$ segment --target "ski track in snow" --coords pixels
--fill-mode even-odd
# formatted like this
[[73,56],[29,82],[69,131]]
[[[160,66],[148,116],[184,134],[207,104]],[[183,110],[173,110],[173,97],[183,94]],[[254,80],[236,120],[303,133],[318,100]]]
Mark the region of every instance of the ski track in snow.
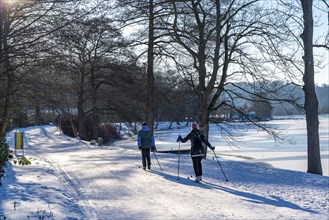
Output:
[[[193,172],[191,160],[188,155],[181,155],[180,162],[180,179],[177,178],[177,155],[171,154],[157,154],[163,170],[161,171],[152,153],[152,171],[146,172],[139,168],[141,161],[139,150],[106,146],[102,147],[90,145],[56,133],[54,127],[46,127],[42,129],[31,129],[24,132],[27,146],[25,152],[28,158],[32,157],[34,161],[40,161],[42,167],[47,167],[49,173],[53,172],[62,184],[63,190],[59,190],[58,193],[64,194],[67,201],[62,205],[61,210],[67,209],[67,213],[55,213],[59,216],[69,215],[65,219],[228,219],[327,219],[329,214],[329,178],[300,172],[284,170],[249,163],[229,161],[220,161],[228,179],[227,183],[216,161],[210,154],[207,160],[203,161],[204,183],[195,183],[187,179]],[[7,219],[15,219],[15,214],[10,214]],[[41,166],[33,164],[29,166]],[[9,189],[4,193],[10,193]]]

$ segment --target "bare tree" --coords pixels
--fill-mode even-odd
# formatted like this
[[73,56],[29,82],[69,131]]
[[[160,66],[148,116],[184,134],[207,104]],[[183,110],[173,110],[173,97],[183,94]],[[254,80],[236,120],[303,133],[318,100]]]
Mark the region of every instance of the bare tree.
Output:
[[49,13],[50,10],[54,8],[55,3],[51,3],[46,6],[45,4],[33,1],[25,2],[19,2],[12,4],[0,1],[0,8],[1,12],[0,19],[0,66],[0,77],[5,89],[4,93],[5,95],[1,97],[1,104],[2,118],[0,130],[0,134],[3,135],[6,130],[9,120],[11,111],[13,107],[13,97],[17,89],[17,80],[19,76],[17,72],[20,67],[25,65],[35,59],[38,53],[42,51],[40,46],[43,41],[43,37],[45,34],[46,27],[41,28],[45,18]]
[[[164,36],[167,36],[158,20],[162,17],[166,17],[168,12],[165,7],[168,1],[154,0],[145,1],[141,0],[124,0],[122,1],[118,1],[118,6],[124,11],[122,19],[125,27],[138,30],[133,39],[131,46],[140,51],[139,60],[146,68],[146,79],[145,88],[147,92],[145,104],[146,120],[152,130],[154,126],[155,112],[155,72],[162,68],[155,65],[155,63],[160,63],[159,61],[163,55],[162,50],[165,46]],[[137,31],[131,31],[135,33]]]
[[[46,59],[46,51],[53,46],[48,36],[62,27],[57,25],[51,21],[63,19],[67,21],[64,24],[70,23],[69,14],[65,13],[65,7],[59,8],[60,6],[70,4],[74,5],[78,0],[59,1],[49,0],[41,1],[19,1],[9,4],[5,1],[0,1],[0,8],[1,12],[0,19],[0,76],[2,84],[1,88],[7,88],[2,92],[1,99],[1,103],[0,108],[2,116],[0,131],[3,135],[8,125],[10,114],[14,106],[13,97],[17,92],[19,84],[23,81],[24,75],[22,70],[27,66],[35,65],[41,60]],[[57,17],[56,20],[51,18]]]
[[[62,51],[61,54],[65,54],[62,58],[60,66],[66,68],[65,74],[71,78],[72,86],[75,88],[77,100],[79,131],[81,138],[85,139],[87,138],[85,126],[86,118],[88,114],[92,117],[92,138],[97,140],[98,136],[99,118],[99,90],[103,84],[109,84],[114,85],[116,71],[120,71],[119,64],[124,63],[121,59],[130,60],[122,53],[124,44],[119,30],[113,26],[111,20],[103,16],[94,17],[86,17],[68,25],[60,31],[57,37],[61,43],[60,47]],[[66,70],[69,65],[69,71]]]
[[[177,44],[172,44],[173,49],[171,53],[175,54],[174,61],[183,77],[184,81],[190,84],[198,98],[198,120],[200,124],[200,128],[208,135],[209,125],[209,116],[211,112],[215,111],[224,106],[228,106],[232,108],[237,108],[234,103],[234,96],[240,96],[238,90],[242,91],[246,94],[253,94],[252,88],[248,92],[233,82],[239,78],[245,80],[261,80],[266,83],[265,77],[266,67],[261,65],[266,62],[264,59],[257,58],[256,53],[265,53],[266,42],[273,42],[280,41],[280,39],[269,39],[275,37],[270,32],[273,24],[266,24],[266,13],[251,13],[251,11],[256,11],[261,9],[263,5],[258,5],[259,0],[249,1],[240,1],[236,0],[228,1],[192,1],[171,1],[171,17],[163,21],[164,26],[168,29],[169,34]],[[218,103],[219,98],[224,96],[224,94],[227,98]],[[235,88],[235,90],[225,88],[229,84]]]

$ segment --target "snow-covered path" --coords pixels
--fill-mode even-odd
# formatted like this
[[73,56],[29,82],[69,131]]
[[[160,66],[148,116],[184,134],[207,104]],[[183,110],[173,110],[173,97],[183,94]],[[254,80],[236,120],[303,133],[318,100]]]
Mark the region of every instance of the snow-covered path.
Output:
[[[152,172],[145,172],[139,168],[141,161],[139,151],[127,148],[93,146],[59,134],[54,126],[32,128],[25,131],[26,143],[26,156],[31,159],[32,165],[22,167],[12,164],[2,186],[0,211],[7,215],[7,219],[26,219],[28,212],[38,209],[48,210],[46,203],[55,215],[54,219],[204,219],[327,219],[329,215],[329,178],[305,173],[278,169],[254,164],[235,161],[220,161],[229,181],[225,182],[221,171],[216,160],[210,154],[203,162],[205,183],[200,184],[190,181],[186,177],[193,173],[190,158],[186,155],[181,155],[180,162],[180,179],[177,178],[177,155],[156,153],[164,171],[160,170],[156,160],[152,154]],[[26,194],[25,199],[16,194],[18,189]],[[17,200],[19,205],[14,212],[11,204]],[[124,145],[135,144],[127,141]]]

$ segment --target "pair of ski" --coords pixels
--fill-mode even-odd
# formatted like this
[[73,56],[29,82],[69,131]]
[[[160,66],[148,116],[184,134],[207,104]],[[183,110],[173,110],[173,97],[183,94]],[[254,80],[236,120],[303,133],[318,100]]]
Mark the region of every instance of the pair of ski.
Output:
[[138,168],[141,169],[146,173],[152,173],[152,170],[147,168],[145,168],[145,169],[138,165]]
[[211,188],[218,188],[218,186],[210,182],[202,180],[200,181],[195,181],[195,178],[191,175],[192,176],[188,176],[186,179],[191,182],[197,185],[201,185]]
[[[196,178],[191,175],[189,176],[187,176],[186,179],[194,183],[199,184],[205,184],[207,183],[202,180],[200,181],[195,181]],[[144,172],[144,173],[148,174],[146,173],[151,173],[160,172],[158,171],[154,171],[150,169],[144,169],[139,165],[138,164],[138,168],[142,169]]]
[[142,168],[142,170],[146,173],[152,172],[151,171],[151,169],[146,169]]
[[195,179],[192,175],[190,176],[188,176],[187,179],[188,180],[195,183],[202,184],[203,181],[202,180],[198,181],[196,181],[196,177]]

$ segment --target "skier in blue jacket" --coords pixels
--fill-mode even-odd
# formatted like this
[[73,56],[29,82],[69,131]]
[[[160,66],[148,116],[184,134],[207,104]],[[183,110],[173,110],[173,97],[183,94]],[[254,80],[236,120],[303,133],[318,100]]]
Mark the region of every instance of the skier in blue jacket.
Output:
[[138,133],[138,148],[141,150],[142,158],[143,169],[145,170],[147,164],[148,169],[151,169],[151,163],[150,154],[150,150],[155,150],[155,142],[154,137],[152,133],[147,124],[148,123],[144,123],[142,124],[142,128]]
[[198,128],[198,124],[194,121],[191,126],[191,132],[184,138],[182,138],[179,134],[177,141],[177,142],[181,141],[183,143],[187,142],[189,139],[191,142],[191,152],[190,152],[193,164],[193,166],[196,178],[195,181],[198,182],[202,180],[202,165],[201,161],[205,155],[206,146],[205,148],[202,144],[203,143],[208,146],[211,150],[215,149],[209,142],[201,132]]

